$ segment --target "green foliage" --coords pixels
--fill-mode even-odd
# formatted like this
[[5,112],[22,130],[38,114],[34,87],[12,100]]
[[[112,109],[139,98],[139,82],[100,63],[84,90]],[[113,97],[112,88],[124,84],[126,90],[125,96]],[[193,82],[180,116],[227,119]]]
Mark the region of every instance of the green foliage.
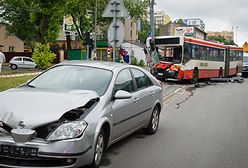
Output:
[[233,40],[228,40],[221,36],[208,36],[207,40],[209,41],[218,42],[222,43],[226,45],[236,45]]
[[148,32],[149,34],[151,27],[150,29],[150,25],[148,21],[147,20],[141,19],[141,30],[138,35],[139,39],[141,43],[145,44],[145,41],[148,36]]
[[18,77],[6,78],[2,78],[0,81],[0,92],[11,88],[15,88],[15,87],[19,86],[24,83],[28,80],[34,77],[32,76],[24,76],[22,77]]
[[131,65],[138,65],[138,60],[135,56],[131,56]]
[[138,66],[143,67],[145,66],[145,62],[142,58],[139,62]]
[[180,20],[176,21],[176,24],[178,24],[182,26],[186,25],[182,19],[178,19]]
[[47,44],[35,43],[35,46],[34,51],[32,57],[35,62],[37,65],[37,67],[41,69],[45,69],[49,67],[50,66],[51,66],[52,61],[56,58],[56,54],[55,54],[50,51],[50,47],[49,44]]
[[60,28],[60,22],[63,17],[63,13],[60,8],[62,4],[61,1],[57,0],[50,1],[46,0],[0,0],[0,14],[1,22],[7,25],[7,30],[9,34],[14,34],[24,41],[25,41],[25,45],[32,47],[33,42],[40,42],[44,43],[56,40],[58,36]]

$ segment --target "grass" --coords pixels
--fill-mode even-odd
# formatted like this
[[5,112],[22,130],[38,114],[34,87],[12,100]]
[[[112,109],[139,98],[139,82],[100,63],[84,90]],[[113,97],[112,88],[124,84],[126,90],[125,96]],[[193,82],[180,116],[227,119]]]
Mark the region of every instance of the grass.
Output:
[[33,78],[33,76],[22,76],[24,77],[20,77],[6,78],[0,78],[0,92],[11,88],[14,88],[24,83],[28,80]]

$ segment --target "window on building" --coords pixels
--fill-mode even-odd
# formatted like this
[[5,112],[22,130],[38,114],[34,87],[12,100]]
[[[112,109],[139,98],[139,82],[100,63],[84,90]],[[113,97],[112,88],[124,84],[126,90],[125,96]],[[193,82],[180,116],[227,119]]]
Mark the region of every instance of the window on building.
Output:
[[13,46],[9,46],[9,52],[14,52],[15,51],[15,47]]

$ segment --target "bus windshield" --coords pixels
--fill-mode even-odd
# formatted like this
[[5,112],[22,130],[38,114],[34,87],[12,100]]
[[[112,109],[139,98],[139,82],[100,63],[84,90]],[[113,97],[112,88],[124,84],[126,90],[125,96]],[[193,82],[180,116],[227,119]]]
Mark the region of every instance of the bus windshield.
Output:
[[162,61],[171,62],[175,64],[178,64],[182,62],[182,47],[180,46],[168,46],[164,48],[161,48],[161,50],[159,60]]

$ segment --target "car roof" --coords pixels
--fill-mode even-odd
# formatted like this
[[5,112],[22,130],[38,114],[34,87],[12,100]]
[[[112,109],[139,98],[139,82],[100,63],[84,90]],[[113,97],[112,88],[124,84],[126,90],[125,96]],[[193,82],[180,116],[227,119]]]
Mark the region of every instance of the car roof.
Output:
[[29,58],[32,59],[30,57],[24,56],[15,56],[12,58]]
[[87,66],[92,67],[101,68],[109,70],[114,70],[116,68],[133,67],[127,64],[121,63],[109,62],[101,61],[103,62],[95,61],[81,61],[75,60],[73,61],[69,61],[63,62],[57,65],[76,65]]

